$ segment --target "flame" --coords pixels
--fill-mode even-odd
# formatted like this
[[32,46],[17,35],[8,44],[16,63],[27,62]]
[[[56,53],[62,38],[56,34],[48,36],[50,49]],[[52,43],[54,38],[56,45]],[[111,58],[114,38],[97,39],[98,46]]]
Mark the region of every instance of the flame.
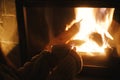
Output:
[[90,55],[95,55],[92,53],[96,53],[97,52],[101,54],[105,55],[105,48],[111,47],[110,46],[107,41],[107,39],[109,39],[113,40],[113,37],[109,34],[108,30],[111,24],[113,18],[114,8],[80,8],[78,7],[73,10],[75,10],[75,14],[76,18],[71,22],[72,23],[66,26],[66,30],[70,30],[68,29],[75,23],[80,22],[80,28],[78,33],[74,36],[73,37],[71,40],[77,40],[84,41],[84,43],[83,44],[78,46],[77,44],[77,46],[73,44],[72,45],[76,47],[76,51],[79,52],[84,52],[89,54]]

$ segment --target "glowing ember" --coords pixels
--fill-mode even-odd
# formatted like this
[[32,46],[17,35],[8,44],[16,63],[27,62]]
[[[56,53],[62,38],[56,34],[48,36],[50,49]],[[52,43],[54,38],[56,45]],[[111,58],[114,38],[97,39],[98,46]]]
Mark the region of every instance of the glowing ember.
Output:
[[76,47],[76,51],[78,52],[82,52],[89,53],[91,55],[95,55],[92,53],[96,52],[95,53],[97,52],[101,54],[105,54],[105,48],[106,48],[110,47],[107,41],[107,39],[109,39],[113,40],[113,37],[109,34],[108,30],[111,24],[113,16],[114,10],[114,8],[77,8],[73,9],[75,10],[76,19],[71,22],[71,24],[66,26],[66,30],[67,30],[75,23],[80,22],[80,29],[78,33],[74,36],[73,37],[71,40],[71,41],[73,40],[77,40],[84,41],[84,43],[80,45],[79,46],[73,43],[73,44],[71,45]]

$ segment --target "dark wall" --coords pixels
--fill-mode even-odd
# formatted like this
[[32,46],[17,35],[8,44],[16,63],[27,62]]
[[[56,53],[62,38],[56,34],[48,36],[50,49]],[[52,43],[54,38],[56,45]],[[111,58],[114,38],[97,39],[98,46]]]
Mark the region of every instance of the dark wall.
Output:
[[116,20],[119,24],[120,22],[120,8],[116,7],[118,8],[115,8],[114,16],[114,20]]

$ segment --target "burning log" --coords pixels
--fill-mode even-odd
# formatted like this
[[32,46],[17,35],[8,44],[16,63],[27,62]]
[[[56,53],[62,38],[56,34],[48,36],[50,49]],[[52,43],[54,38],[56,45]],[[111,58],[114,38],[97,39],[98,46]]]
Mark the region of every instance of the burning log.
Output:
[[68,41],[77,33],[78,33],[79,29],[79,27],[77,26],[79,23],[80,22],[73,24],[71,28],[69,30],[65,31],[59,35],[59,36],[52,39],[46,47],[46,49],[48,49],[49,50],[51,45],[60,44],[66,43]]
[[90,38],[91,39],[95,41],[99,46],[103,46],[101,45],[103,44],[102,37],[99,33],[95,32],[93,33],[91,33]]
[[70,41],[66,44],[78,46],[82,45],[85,41],[81,40],[72,40]]

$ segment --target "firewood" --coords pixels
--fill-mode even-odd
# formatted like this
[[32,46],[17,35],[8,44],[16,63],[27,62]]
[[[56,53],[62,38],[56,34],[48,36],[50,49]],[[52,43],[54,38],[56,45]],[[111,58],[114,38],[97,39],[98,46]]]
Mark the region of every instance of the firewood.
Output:
[[82,45],[85,41],[81,40],[71,40],[66,44],[78,46]]
[[99,46],[102,46],[103,44],[102,37],[99,33],[95,32],[91,33],[89,38],[96,42]]
[[49,49],[51,45],[60,44],[65,43],[69,40],[77,33],[78,33],[79,29],[79,28],[78,24],[80,23],[76,23],[74,24],[73,24],[71,28],[68,30],[61,33],[61,34],[50,41],[48,45],[47,43],[46,49]]

